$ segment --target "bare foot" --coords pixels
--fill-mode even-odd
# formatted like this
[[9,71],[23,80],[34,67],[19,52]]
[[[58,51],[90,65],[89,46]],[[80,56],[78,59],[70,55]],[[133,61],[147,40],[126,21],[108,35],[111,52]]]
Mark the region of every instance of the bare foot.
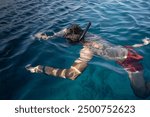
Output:
[[144,43],[144,45],[148,45],[150,42],[150,38],[147,38],[147,37],[141,41],[145,42]]

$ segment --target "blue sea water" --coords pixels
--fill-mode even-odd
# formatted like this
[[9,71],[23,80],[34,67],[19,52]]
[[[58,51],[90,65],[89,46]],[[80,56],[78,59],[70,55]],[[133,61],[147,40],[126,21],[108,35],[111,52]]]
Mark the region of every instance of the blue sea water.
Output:
[[[113,61],[109,61],[97,56],[92,59],[84,72],[74,81],[58,78],[51,76],[47,76],[43,74],[32,74],[25,70],[25,65],[30,64],[34,66],[41,64],[54,67],[65,68],[69,67],[78,56],[81,48],[80,45],[76,45],[72,46],[66,42],[63,38],[56,38],[55,40],[41,41],[34,39],[33,35],[39,32],[45,32],[51,35],[53,31],[56,32],[64,28],[73,23],[77,23],[84,27],[87,21],[91,21],[92,25],[89,31],[102,37],[113,44],[120,45],[129,45],[137,43],[141,43],[141,40],[146,37],[150,37],[150,0],[0,0],[0,99],[66,99],[97,100],[110,99],[116,100],[117,99],[141,99],[135,96],[131,88],[129,79],[127,73],[118,65]],[[150,46],[145,46],[136,50],[145,57],[142,63],[144,67],[144,76],[147,81],[150,81]],[[149,97],[145,99],[150,99]]]

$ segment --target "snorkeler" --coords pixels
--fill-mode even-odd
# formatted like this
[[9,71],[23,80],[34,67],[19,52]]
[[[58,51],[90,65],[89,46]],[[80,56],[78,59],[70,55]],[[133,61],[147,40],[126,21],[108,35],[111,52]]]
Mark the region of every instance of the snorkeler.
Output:
[[137,53],[134,49],[135,48],[141,47],[149,44],[150,43],[150,39],[148,38],[143,39],[143,43],[141,44],[137,44],[130,46],[126,46],[114,45],[110,43],[98,36],[90,33],[86,33],[90,25],[90,22],[85,30],[83,30],[79,25],[75,24],[74,24],[69,27],[64,29],[59,32],[55,33],[54,34],[53,36],[49,36],[45,34],[41,33],[36,34],[35,37],[44,40],[53,39],[56,37],[63,37],[67,39],[70,43],[76,44],[80,43],[83,45],[83,49],[81,49],[80,53],[80,57],[76,59],[69,69],[61,69],[48,66],[45,66],[39,65],[35,67],[30,67],[32,66],[27,64],[26,69],[33,73],[44,73],[44,74],[56,76],[62,78],[68,78],[72,80],[75,80],[84,70],[87,66],[89,61],[91,60],[94,55],[98,55],[106,59],[113,60],[115,61],[124,68],[127,73],[128,73],[131,84],[131,86],[136,96],[144,98],[150,95],[150,84],[149,82],[145,82],[143,75],[143,67],[141,63],[140,62],[143,58],[142,56]]

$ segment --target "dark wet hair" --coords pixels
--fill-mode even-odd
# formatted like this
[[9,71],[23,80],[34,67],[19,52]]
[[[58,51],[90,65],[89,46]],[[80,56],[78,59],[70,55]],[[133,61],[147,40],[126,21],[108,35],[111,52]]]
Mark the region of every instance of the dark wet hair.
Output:
[[76,43],[80,41],[81,40],[79,40],[83,32],[83,31],[80,26],[76,24],[72,24],[71,26],[67,28],[67,32],[64,37],[71,43]]

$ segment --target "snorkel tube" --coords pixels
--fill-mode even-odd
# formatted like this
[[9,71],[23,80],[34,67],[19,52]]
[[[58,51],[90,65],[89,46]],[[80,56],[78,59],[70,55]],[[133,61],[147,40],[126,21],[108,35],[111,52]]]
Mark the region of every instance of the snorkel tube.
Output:
[[79,39],[80,42],[83,38],[84,40],[84,37],[91,25],[91,21],[90,23],[89,21],[85,29]]

